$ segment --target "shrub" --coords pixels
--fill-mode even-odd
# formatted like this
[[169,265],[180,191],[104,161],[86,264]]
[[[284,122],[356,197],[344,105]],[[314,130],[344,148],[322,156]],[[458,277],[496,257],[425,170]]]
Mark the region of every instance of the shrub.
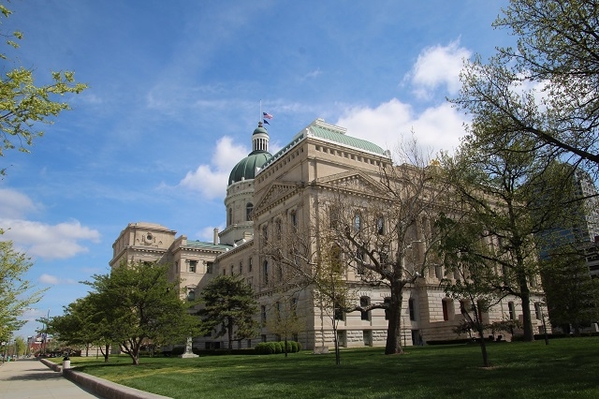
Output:
[[[284,341],[282,342],[270,342],[260,343],[256,345],[254,349],[254,353],[263,355],[283,353],[285,345]],[[293,341],[287,341],[287,353],[293,353],[297,352],[301,349],[301,345],[297,342]]]
[[255,352],[258,354],[268,355],[269,354],[274,354],[274,347],[271,346],[270,343],[262,342],[264,343],[260,343],[255,346]]
[[298,352],[298,344],[294,341],[288,341],[288,352],[293,353]]

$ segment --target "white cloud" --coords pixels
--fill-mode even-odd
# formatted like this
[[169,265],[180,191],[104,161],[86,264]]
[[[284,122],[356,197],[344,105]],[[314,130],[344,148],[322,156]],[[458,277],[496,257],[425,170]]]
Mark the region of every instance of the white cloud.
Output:
[[72,279],[61,279],[55,276],[43,273],[38,280],[40,283],[52,285],[67,284],[76,284],[76,281]]
[[78,221],[74,220],[54,225],[45,224],[40,222],[17,219],[5,219],[0,219],[0,224],[5,230],[4,239],[12,240],[16,248],[26,252],[29,256],[38,257],[46,259],[62,259],[69,258],[88,251],[88,248],[78,242],[85,241],[99,242],[100,238],[100,233],[96,230],[81,225]]
[[40,206],[33,203],[33,201],[27,196],[15,190],[9,189],[0,189],[0,217],[9,218],[19,218],[29,212],[36,211]]
[[[195,234],[198,240],[210,242],[212,242],[214,237],[214,227],[204,227]],[[218,226],[219,231],[222,231],[225,227],[221,225],[222,226]]]
[[463,47],[459,47],[459,39],[444,46],[439,45],[426,48],[420,53],[410,73],[406,75],[405,80],[409,81],[413,86],[413,91],[417,97],[424,99],[429,99],[432,95],[432,91],[438,87],[445,85],[448,92],[452,95],[456,94],[459,90],[461,86],[459,79],[459,74],[463,66],[463,61],[472,55],[471,51]]
[[200,192],[205,199],[224,198],[226,191],[227,182],[230,172],[235,165],[249,153],[246,147],[234,144],[232,138],[224,135],[217,143],[215,151],[212,157],[210,165],[203,164],[198,166],[197,170],[187,172],[186,176],[180,181],[179,185],[192,190]]
[[403,103],[394,98],[389,101],[381,104],[377,108],[361,107],[355,107],[347,110],[335,124],[348,128],[348,135],[365,139],[377,144],[386,149],[394,149],[414,132],[417,141],[424,151],[428,152],[429,148],[433,153],[443,150],[452,151],[459,143],[460,138],[464,133],[463,124],[465,120],[463,115],[446,103],[429,108],[417,115],[409,104]]

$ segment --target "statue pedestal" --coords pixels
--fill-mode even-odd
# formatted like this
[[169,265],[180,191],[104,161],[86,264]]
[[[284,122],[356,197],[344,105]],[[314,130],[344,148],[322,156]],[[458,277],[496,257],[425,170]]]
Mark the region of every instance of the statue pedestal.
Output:
[[193,353],[185,353],[183,354],[178,357],[183,358],[195,358],[200,356]]
[[194,354],[192,350],[192,338],[188,336],[186,344],[186,348],[185,353],[179,356],[181,358],[195,358],[200,356],[195,354]]

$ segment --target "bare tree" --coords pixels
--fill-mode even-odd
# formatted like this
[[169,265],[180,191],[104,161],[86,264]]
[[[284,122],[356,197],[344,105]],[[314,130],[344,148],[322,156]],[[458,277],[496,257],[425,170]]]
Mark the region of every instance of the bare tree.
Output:
[[390,291],[389,302],[372,304],[366,309],[385,308],[389,317],[385,354],[399,354],[403,352],[401,344],[401,312],[404,289],[415,284],[431,264],[438,265],[439,261],[433,248],[439,237],[433,223],[440,210],[445,206],[446,194],[435,163],[419,149],[416,141],[412,140],[398,149],[397,154],[404,163],[400,165],[382,165],[379,175],[369,184],[337,186],[327,200],[330,233],[343,254],[348,258],[348,265],[363,284],[387,287]]
[[[339,344],[337,334],[338,318],[335,316],[341,312],[353,311],[353,297],[346,280],[346,267],[341,256],[340,248],[334,244],[328,230],[317,228],[316,221],[304,223],[300,226],[283,222],[277,223],[275,238],[263,240],[264,244],[261,248],[262,255],[271,261],[274,267],[274,272],[268,282],[272,290],[275,312],[275,321],[266,322],[269,330],[281,335],[281,331],[290,332],[298,326],[302,319],[289,314],[282,316],[280,303],[294,303],[301,292],[309,292],[312,305],[320,309],[321,327],[321,341],[325,343],[325,318],[330,318],[336,357],[336,364],[340,364]],[[290,310],[292,314],[298,310],[296,302]]]

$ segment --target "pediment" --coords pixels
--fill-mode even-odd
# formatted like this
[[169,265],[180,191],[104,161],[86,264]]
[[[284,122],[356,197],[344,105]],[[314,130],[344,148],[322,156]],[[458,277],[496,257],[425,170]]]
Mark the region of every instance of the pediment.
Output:
[[296,193],[299,185],[295,182],[276,182],[271,185],[263,196],[258,201],[254,208],[254,213],[259,213],[264,210],[290,197]]
[[321,186],[327,187],[338,190],[344,190],[349,192],[369,195],[386,196],[388,192],[382,184],[366,174],[359,171],[348,171],[333,175],[332,175],[317,179],[316,183]]

